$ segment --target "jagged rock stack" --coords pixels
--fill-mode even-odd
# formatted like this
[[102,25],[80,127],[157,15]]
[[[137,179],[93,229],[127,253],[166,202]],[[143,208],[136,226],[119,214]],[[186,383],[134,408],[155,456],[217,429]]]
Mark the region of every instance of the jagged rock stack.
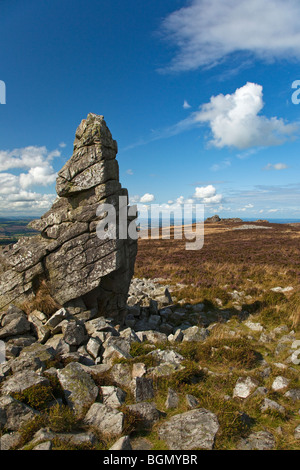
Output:
[[0,310],[7,308],[10,303],[17,305],[37,295],[41,284],[46,282],[52,298],[60,305],[70,307],[84,304],[87,309],[97,309],[100,315],[112,317],[122,316],[134,267],[137,245],[136,240],[100,239],[95,231],[100,218],[95,214],[99,205],[106,203],[114,205],[118,216],[119,204],[119,196],[125,196],[125,200],[128,204],[128,194],[126,189],[122,188],[119,179],[118,163],[116,159],[117,143],[113,139],[103,117],[91,113],[81,123],[76,132],[73,155],[58,174],[56,188],[58,196],[51,209],[38,220],[32,222],[31,226],[42,233],[34,237],[20,239],[15,245],[11,245],[0,253]]

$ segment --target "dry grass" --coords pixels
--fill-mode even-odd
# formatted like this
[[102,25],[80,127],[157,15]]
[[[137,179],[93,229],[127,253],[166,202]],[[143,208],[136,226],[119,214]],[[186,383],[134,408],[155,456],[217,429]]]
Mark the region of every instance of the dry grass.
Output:
[[[139,240],[139,248],[136,262],[135,277],[158,278],[165,279],[165,283],[173,285],[173,294],[177,301],[192,303],[207,301],[211,307],[217,306],[216,299],[221,300],[224,308],[233,308],[234,304],[231,294],[234,290],[244,293],[245,299],[242,307],[251,312],[261,312],[267,323],[283,320],[295,328],[300,324],[300,248],[299,244],[300,226],[294,226],[275,224],[267,224],[273,229],[267,230],[232,230],[237,225],[227,224],[206,224],[205,229],[205,240],[203,248],[198,251],[186,251],[184,240]],[[293,286],[293,291],[284,295],[276,296],[268,295],[271,288]]]
[[24,310],[27,315],[31,313],[32,311],[37,310],[42,312],[49,317],[57,311],[61,306],[55,301],[51,295],[49,286],[44,279],[39,285],[35,294],[33,298],[24,302],[21,306],[22,310]]

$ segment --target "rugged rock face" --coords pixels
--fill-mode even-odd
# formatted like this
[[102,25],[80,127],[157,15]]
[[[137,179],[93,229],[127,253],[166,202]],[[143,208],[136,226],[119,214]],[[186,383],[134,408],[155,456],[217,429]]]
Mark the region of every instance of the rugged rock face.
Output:
[[123,195],[123,205],[128,205],[128,191],[122,188],[119,179],[118,163],[116,159],[117,143],[113,139],[103,117],[90,113],[87,118],[81,122],[76,132],[73,155],[58,174],[56,188],[58,196],[51,209],[38,220],[29,225],[42,233],[29,239],[24,238],[0,252],[0,310],[12,303],[18,304],[35,296],[42,282],[46,282],[52,297],[60,305],[69,307],[83,302],[88,309],[96,308],[101,315],[117,316],[125,309],[128,290],[133,273],[137,244],[135,240],[118,239],[118,232],[116,239],[99,239],[96,230],[101,216],[97,217],[96,212],[100,204],[108,203],[114,205],[118,217],[119,211],[119,197]]

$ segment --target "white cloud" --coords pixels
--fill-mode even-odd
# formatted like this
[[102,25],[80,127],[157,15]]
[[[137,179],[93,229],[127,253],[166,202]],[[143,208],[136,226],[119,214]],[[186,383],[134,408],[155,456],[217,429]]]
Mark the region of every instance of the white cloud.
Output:
[[0,194],[5,195],[3,194],[8,194],[14,193],[18,191],[19,185],[18,177],[9,173],[0,173]]
[[263,169],[268,171],[271,170],[276,170],[278,171],[283,170],[288,168],[288,166],[286,164],[282,163],[272,164],[270,163],[265,167]]
[[132,169],[128,169],[127,171],[126,169],[126,173],[129,175],[133,175],[134,174]]
[[10,169],[25,168],[31,168],[39,166],[48,166],[51,164],[49,162],[55,157],[59,157],[61,154],[59,150],[55,150],[49,153],[46,147],[28,146],[28,147],[16,149],[9,151],[0,150],[0,171],[5,171]]
[[[237,89],[231,94],[212,96],[209,103],[202,104],[199,110],[191,113],[188,117],[180,121],[173,125],[160,130],[154,131],[149,139],[141,140],[123,150],[128,150],[132,148],[162,139],[169,138],[205,124],[209,125],[212,133],[212,137],[209,143],[218,148],[222,148],[227,147],[236,148],[244,151],[236,156],[241,159],[247,158],[265,147],[281,145],[288,140],[295,139],[299,133],[300,127],[299,123],[285,123],[283,119],[275,117],[268,118],[260,113],[264,106],[263,97],[263,89],[261,85],[249,82],[242,87]],[[215,171],[221,168],[217,166],[212,168]]]
[[53,168],[49,166],[36,166],[38,167],[31,168],[28,173],[24,174],[24,173],[20,174],[20,186],[23,188],[27,188],[31,186],[37,185],[42,186],[47,186],[55,182],[57,175],[53,170]]
[[166,18],[161,27],[167,40],[176,46],[176,54],[167,70],[176,71],[194,70],[200,67],[209,66],[214,66],[227,58],[233,53],[250,53],[252,56],[268,62],[278,59],[300,59],[300,2],[295,0],[192,0],[188,6],[175,11]]
[[148,203],[153,202],[155,198],[153,194],[151,194],[147,193],[143,195],[140,199],[140,203]]
[[209,186],[200,187],[196,187],[195,189],[194,198],[205,204],[213,204],[217,203],[217,204],[221,203],[221,202],[223,198],[221,194],[217,194],[216,188],[211,185],[207,185]]
[[[57,150],[49,152],[46,147],[29,146],[25,148],[15,149],[11,151],[7,150],[0,150],[0,213],[5,214],[18,213],[39,215],[37,214],[48,209],[55,198],[55,194],[42,194],[35,192],[27,191],[27,189],[33,186],[48,186],[54,183],[57,175],[52,166],[52,160],[61,155],[61,151]],[[9,173],[8,170],[14,170],[14,173]]]
[[65,148],[67,144],[65,142],[61,142],[59,145],[60,148]]
[[245,149],[260,146],[269,146],[280,145],[289,138],[293,137],[298,128],[297,124],[285,124],[283,120],[275,117],[269,118],[259,115],[264,105],[263,100],[262,86],[257,84],[248,82],[248,83],[231,94],[213,96],[209,103],[203,104],[198,112],[192,114],[195,122],[204,123],[208,123],[211,129],[213,138],[209,142],[217,148],[230,147],[234,147],[240,149]]
[[184,99],[183,108],[186,109],[190,109],[191,107],[191,105],[185,100]]

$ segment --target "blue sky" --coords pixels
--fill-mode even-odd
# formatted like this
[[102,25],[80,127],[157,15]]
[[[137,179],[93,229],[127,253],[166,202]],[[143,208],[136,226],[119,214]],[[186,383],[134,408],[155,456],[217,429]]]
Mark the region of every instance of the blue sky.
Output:
[[300,3],[295,0],[152,0],[145,2],[134,0],[52,0],[48,3],[37,0],[0,0],[0,80],[6,84],[6,104],[0,104],[0,216],[40,215],[48,209],[55,196],[55,174],[71,156],[76,126],[91,112],[103,115],[119,147],[120,181],[128,189],[132,202],[151,202],[168,206],[191,202],[205,204],[206,217],[216,213],[223,217],[262,218],[300,218],[299,138],[300,134],[300,106],[298,102],[300,83],[292,86],[300,77]]

